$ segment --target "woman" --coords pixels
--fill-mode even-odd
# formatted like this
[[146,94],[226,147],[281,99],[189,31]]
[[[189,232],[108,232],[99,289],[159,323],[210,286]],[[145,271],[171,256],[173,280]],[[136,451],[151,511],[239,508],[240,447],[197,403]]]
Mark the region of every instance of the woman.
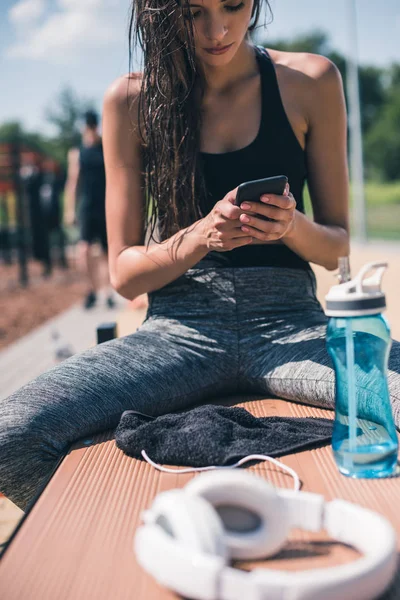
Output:
[[[117,425],[123,410],[132,409],[154,415],[185,408],[224,394],[239,392],[269,394],[331,408],[334,398],[334,379],[325,347],[325,317],[315,295],[315,279],[308,263],[313,262],[332,270],[349,250],[345,107],[341,79],[334,65],[321,56],[256,49],[247,36],[259,16],[261,0],[194,0],[179,6],[175,1],[138,0],[132,19],[144,49],[144,72],[120,78],[110,87],[105,98],[103,135],[107,182],[107,212],[110,276],[114,287],[127,298],[149,293],[149,308],[146,320],[135,334],[101,345],[64,362],[20,390],[2,404],[0,432],[0,490],[24,509],[72,441]],[[281,174],[288,175],[290,187],[283,196],[270,195],[248,205],[234,206],[236,187],[242,182]],[[302,191],[307,177],[311,194],[315,220],[304,216]],[[157,243],[145,244],[146,223],[153,237],[160,236]],[[393,399],[400,388],[398,374],[390,382]],[[391,352],[394,366],[400,364],[398,343]]]

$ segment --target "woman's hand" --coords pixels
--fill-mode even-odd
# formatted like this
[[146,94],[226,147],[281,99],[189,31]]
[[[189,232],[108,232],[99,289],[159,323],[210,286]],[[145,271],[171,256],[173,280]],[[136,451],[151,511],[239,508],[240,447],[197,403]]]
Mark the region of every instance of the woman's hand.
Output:
[[227,194],[224,199],[216,203],[208,215],[201,220],[202,224],[202,231],[207,247],[210,251],[226,252],[239,247],[251,244],[253,241],[253,237],[242,230],[242,224],[239,218],[243,211],[238,207],[234,205],[237,188]]
[[[242,213],[240,217],[241,229],[244,234],[251,235],[256,244],[258,240],[263,243],[279,240],[290,235],[294,231],[296,212],[296,202],[291,192],[288,184],[283,195],[266,194],[260,197],[261,202],[254,202],[246,201],[241,204]],[[265,220],[265,216],[272,221]]]

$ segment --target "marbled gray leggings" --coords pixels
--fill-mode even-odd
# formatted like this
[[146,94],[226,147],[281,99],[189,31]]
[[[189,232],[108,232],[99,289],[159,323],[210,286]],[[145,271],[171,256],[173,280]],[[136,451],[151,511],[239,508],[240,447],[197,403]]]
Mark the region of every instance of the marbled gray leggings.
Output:
[[[334,378],[325,346],[325,316],[315,294],[315,279],[312,272],[295,269],[252,267],[248,268],[195,268],[150,296],[148,313],[145,322],[134,334],[102,344],[67,360],[36,379],[0,403],[0,490],[24,510],[72,442],[82,437],[116,426],[123,411],[133,409],[155,415],[184,408],[222,395],[241,392],[271,395],[330,408],[334,401]],[[394,342],[391,354],[389,384],[396,424],[400,425],[400,343]]]

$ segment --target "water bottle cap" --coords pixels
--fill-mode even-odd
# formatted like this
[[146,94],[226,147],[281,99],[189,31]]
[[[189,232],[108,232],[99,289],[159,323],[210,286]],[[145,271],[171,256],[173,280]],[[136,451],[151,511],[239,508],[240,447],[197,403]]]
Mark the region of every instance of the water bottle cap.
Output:
[[100,324],[97,328],[97,344],[109,341],[117,337],[116,332],[117,326],[117,322],[108,322]]
[[[326,315],[332,317],[340,317],[363,316],[378,314],[386,309],[386,299],[381,287],[381,281],[385,271],[388,266],[388,262],[374,262],[365,264],[354,279],[332,287],[326,297]],[[377,270],[372,276],[366,279],[366,275],[372,270]]]

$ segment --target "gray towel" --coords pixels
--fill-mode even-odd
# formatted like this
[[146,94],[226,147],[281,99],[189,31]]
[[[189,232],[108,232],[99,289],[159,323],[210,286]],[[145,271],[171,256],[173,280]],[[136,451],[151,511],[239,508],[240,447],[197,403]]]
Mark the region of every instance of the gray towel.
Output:
[[331,441],[333,423],[330,419],[317,418],[255,417],[243,408],[214,405],[203,405],[184,412],[166,414],[155,418],[133,411],[124,411],[115,433],[116,444],[127,455],[141,459],[141,451],[145,450],[149,457],[157,463],[181,466],[200,467],[214,465],[229,465],[250,454],[264,454],[274,457],[327,444]]

